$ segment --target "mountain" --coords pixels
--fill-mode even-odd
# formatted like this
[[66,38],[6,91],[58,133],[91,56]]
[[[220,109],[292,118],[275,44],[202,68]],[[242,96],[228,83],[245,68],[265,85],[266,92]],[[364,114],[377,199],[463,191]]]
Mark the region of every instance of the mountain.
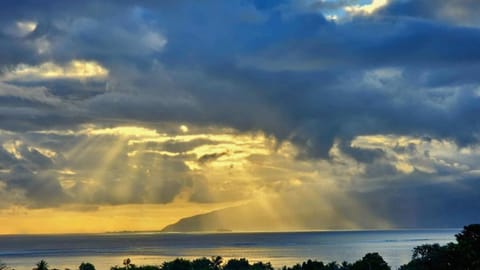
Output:
[[228,231],[279,231],[312,230],[353,229],[364,228],[385,228],[389,226],[380,220],[360,211],[356,211],[357,207],[347,204],[337,203],[335,207],[329,205],[316,202],[311,204],[305,203],[305,199],[301,199],[297,197],[289,197],[281,199],[271,199],[267,201],[253,201],[244,205],[227,208],[189,217],[184,218],[163,228],[162,232],[205,232]]

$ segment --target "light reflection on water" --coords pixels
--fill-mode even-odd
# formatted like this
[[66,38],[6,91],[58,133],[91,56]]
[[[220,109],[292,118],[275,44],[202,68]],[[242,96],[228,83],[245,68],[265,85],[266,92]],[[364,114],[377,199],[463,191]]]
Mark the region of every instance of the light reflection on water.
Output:
[[164,261],[180,257],[191,259],[201,257],[221,256],[225,259],[245,257],[251,261],[269,261],[276,268],[286,265],[292,265],[310,259],[341,262],[345,260],[351,262],[359,259],[368,252],[379,252],[394,269],[410,260],[412,247],[427,243],[436,243],[443,244],[454,241],[454,236],[461,229],[451,229],[447,230],[424,230],[317,232],[263,233],[225,233],[203,234],[144,234],[146,233],[73,235],[13,236],[0,236],[0,259],[16,270],[29,270],[41,259],[46,259],[51,268],[66,269],[64,268],[77,269],[81,261],[94,263],[97,270],[106,270],[115,265],[121,265],[124,258],[129,257],[134,264],[141,265],[149,264],[158,265]]

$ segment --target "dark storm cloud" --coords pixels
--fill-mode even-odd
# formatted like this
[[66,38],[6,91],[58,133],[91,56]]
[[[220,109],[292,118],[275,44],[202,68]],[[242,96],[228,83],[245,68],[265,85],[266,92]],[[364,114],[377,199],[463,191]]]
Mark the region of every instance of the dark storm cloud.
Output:
[[480,21],[477,12],[480,7],[480,2],[473,0],[441,0],[437,1],[419,0],[414,1],[410,0],[408,1],[394,1],[389,5],[380,11],[378,12],[382,15],[397,16],[406,16],[423,18],[436,20],[464,25],[475,26],[479,26]]
[[[460,227],[464,224],[479,220],[480,199],[479,186],[480,181],[476,178],[468,177],[454,181],[447,181],[436,183],[430,181],[431,176],[419,173],[416,173],[403,180],[411,183],[409,184],[397,185],[393,184],[388,187],[369,192],[357,193],[351,195],[363,203],[376,215],[392,222],[395,226],[403,228],[410,227]],[[412,181],[417,183],[411,184]]]
[[[28,2],[6,4],[4,21],[13,22],[21,19],[37,21],[38,25],[34,32],[16,42],[43,37],[51,41],[51,51],[46,55],[37,57],[65,62],[74,58],[95,60],[110,70],[112,92],[97,91],[95,85],[82,85],[66,82],[47,85],[50,92],[63,100],[83,100],[89,111],[80,110],[70,120],[73,126],[83,119],[99,120],[103,117],[153,122],[158,121],[180,121],[212,125],[230,126],[243,131],[262,130],[281,139],[288,139],[305,148],[305,155],[326,158],[335,139],[349,140],[356,135],[378,133],[425,135],[456,140],[463,145],[477,142],[475,132],[466,122],[477,122],[473,116],[477,108],[477,96],[471,91],[462,89],[465,83],[474,84],[479,82],[474,76],[480,57],[480,30],[437,21],[420,12],[399,16],[393,11],[401,4],[394,1],[376,16],[354,18],[348,22],[337,24],[326,21],[322,14],[307,12],[288,2],[264,4],[253,2],[161,2],[137,2],[133,4],[106,1],[101,3],[88,2],[84,5],[65,3],[38,5]],[[361,83],[365,71],[393,66],[403,71],[403,82],[384,87],[405,88],[406,94],[375,91]],[[439,105],[436,97],[426,95],[428,90],[417,87],[460,87],[449,106]],[[402,4],[423,10],[424,1],[410,1]],[[58,122],[65,114],[58,110],[62,117],[48,114],[44,122]],[[456,83],[440,81],[444,77],[458,78]],[[455,6],[468,7],[468,1],[458,1]],[[245,19],[246,14],[255,14],[257,20]],[[28,12],[21,16],[19,11],[28,7]],[[414,120],[406,112],[416,115]],[[5,35],[4,40],[14,40]]]
[[[23,165],[21,161],[9,168],[10,172],[6,174],[2,173],[3,183],[6,184],[6,188],[10,193],[19,192],[24,198],[20,201],[16,202],[16,203],[25,205],[34,208],[39,208],[57,206],[70,201],[70,197],[65,193],[55,175],[48,172],[36,173],[30,168],[31,164]],[[35,158],[39,159],[38,156]]]
[[16,163],[16,159],[15,158],[11,153],[7,152],[4,148],[0,148],[0,169],[7,169],[11,167]]
[[[299,147],[299,157],[308,160],[314,158],[330,159],[333,145],[337,142],[341,151],[367,166],[364,175],[379,178],[397,177],[399,171],[390,163],[381,161],[387,157],[383,149],[365,149],[349,145],[351,140],[360,135],[389,134],[454,141],[461,147],[478,144],[480,128],[479,72],[480,68],[480,29],[477,24],[478,1],[392,1],[372,16],[354,16],[338,22],[328,20],[319,12],[337,9],[356,1],[318,2],[308,8],[292,1],[211,1],[7,1],[0,4],[0,129],[24,133],[23,137],[38,145],[63,153],[86,138],[80,135],[36,134],[31,131],[53,129],[78,131],[80,124],[142,123],[147,126],[165,122],[192,124],[198,127],[230,127],[242,132],[261,131],[282,141],[290,141]],[[78,180],[70,192],[78,195],[74,200],[87,203],[170,202],[185,188],[192,187],[194,181],[183,161],[172,158],[154,159],[146,153],[140,157],[159,167],[151,171],[141,170],[135,175],[127,175],[125,166],[128,149],[124,145],[117,161],[106,167],[105,178],[96,191],[88,194],[89,184]],[[22,161],[0,147],[0,169],[16,166],[5,179],[9,188],[21,189],[37,203],[44,197],[68,200],[57,180],[50,174],[39,176],[32,171],[46,172],[66,165],[74,167],[87,178],[87,171],[102,163],[102,155],[109,150],[112,138],[95,139],[89,149],[90,154],[67,161],[49,159],[36,150],[22,149]],[[41,78],[36,80],[4,79],[21,63],[34,67],[46,62],[64,66],[74,59],[94,61],[109,71],[108,77],[97,80],[66,78]],[[183,144],[168,142],[162,145],[149,145],[148,149],[184,152],[210,141],[192,141]],[[211,195],[205,179],[206,185],[196,187],[192,200],[206,202]],[[36,29],[19,35],[17,22],[35,21]],[[456,172],[438,169],[438,173],[421,176],[432,179]],[[398,198],[392,191],[377,195],[384,200]],[[200,162],[218,158],[222,152],[200,157]],[[450,186],[444,185],[432,196],[443,195]],[[408,148],[396,149],[400,154],[412,154]],[[410,194],[408,188],[401,187],[402,194]],[[428,188],[418,192],[430,195]],[[407,199],[415,202],[420,196]]]

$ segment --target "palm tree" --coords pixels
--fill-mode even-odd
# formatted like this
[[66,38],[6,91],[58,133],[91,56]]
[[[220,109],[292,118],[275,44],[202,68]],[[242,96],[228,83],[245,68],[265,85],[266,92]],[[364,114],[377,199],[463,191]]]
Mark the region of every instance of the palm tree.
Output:
[[131,261],[130,258],[126,258],[125,260],[124,258],[123,264],[125,265],[125,269],[127,270],[129,269],[131,265]]
[[37,266],[36,270],[48,270],[48,263],[44,260],[43,259],[37,263],[36,266]]
[[212,256],[211,259],[212,268],[215,270],[219,270],[223,261],[222,257],[220,256]]

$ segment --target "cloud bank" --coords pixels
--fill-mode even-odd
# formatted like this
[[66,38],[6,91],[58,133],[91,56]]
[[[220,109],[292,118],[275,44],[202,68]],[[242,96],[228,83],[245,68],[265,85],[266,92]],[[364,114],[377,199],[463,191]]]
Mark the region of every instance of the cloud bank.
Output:
[[[184,201],[200,204],[227,202],[235,204],[266,197],[271,205],[279,205],[277,198],[293,192],[315,191],[304,206],[319,210],[326,204],[340,211],[323,225],[354,224],[359,227],[369,227],[347,207],[352,199],[383,226],[459,226],[479,220],[480,198],[475,192],[479,176],[480,86],[480,22],[475,13],[479,4],[469,0],[443,1],[237,1],[89,1],[77,2],[51,1],[41,4],[26,0],[3,3],[0,13],[0,193],[4,199],[0,207],[54,208],[69,205],[173,204]],[[453,214],[458,222],[448,221]],[[398,201],[406,202],[399,210]]]

